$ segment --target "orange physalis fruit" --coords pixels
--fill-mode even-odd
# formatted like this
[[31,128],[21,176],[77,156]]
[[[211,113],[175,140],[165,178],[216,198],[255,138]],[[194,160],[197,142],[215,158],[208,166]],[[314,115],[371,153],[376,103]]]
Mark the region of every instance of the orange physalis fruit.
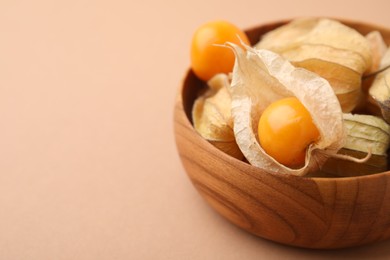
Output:
[[229,49],[219,45],[224,45],[227,41],[241,46],[241,41],[246,44],[249,44],[249,40],[245,33],[233,24],[225,21],[212,21],[200,26],[194,33],[191,45],[191,67],[196,76],[205,81],[207,81],[215,75],[219,73],[223,73],[227,74],[232,72],[235,59],[234,53]]
[[310,114],[300,101],[295,97],[289,97],[278,100],[272,103],[265,109],[260,118],[258,126],[258,133],[260,144],[267,154],[268,154],[280,163],[292,168],[301,167],[304,163],[308,146],[317,140],[320,135],[318,130],[314,123]]

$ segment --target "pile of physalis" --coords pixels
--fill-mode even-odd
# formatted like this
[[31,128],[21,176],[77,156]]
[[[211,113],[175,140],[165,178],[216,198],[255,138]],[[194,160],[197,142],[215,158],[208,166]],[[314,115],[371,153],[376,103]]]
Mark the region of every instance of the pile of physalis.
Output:
[[192,112],[193,125],[199,134],[221,150],[266,171],[303,176],[355,176],[387,171],[387,152],[389,145],[390,128],[388,124],[390,120],[390,68],[390,50],[379,32],[373,31],[364,35],[338,21],[324,18],[300,18],[270,31],[261,37],[256,44],[251,46],[245,33],[232,24],[222,21],[210,22],[202,26],[195,32],[191,48],[191,67],[196,76],[207,83],[208,89],[195,100]]

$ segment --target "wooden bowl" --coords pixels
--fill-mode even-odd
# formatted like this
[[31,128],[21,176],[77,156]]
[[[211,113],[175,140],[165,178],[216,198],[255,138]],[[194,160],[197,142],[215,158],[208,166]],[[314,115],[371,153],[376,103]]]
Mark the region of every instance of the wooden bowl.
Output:
[[[366,176],[338,178],[315,178],[291,176],[267,173],[245,162],[236,159],[219,150],[204,139],[194,130],[191,121],[191,111],[193,103],[199,92],[206,85],[189,70],[176,101],[174,112],[174,126],[177,149],[183,165],[194,186],[210,205],[223,216],[236,225],[249,232],[266,239],[289,245],[308,248],[318,248],[325,249],[351,247],[384,240],[390,237],[390,171]],[[376,26],[363,23],[341,20],[346,24],[365,34],[373,30],[379,30],[390,45],[390,30]],[[262,34],[287,22],[287,20],[260,26],[246,31],[252,43],[256,42]]]

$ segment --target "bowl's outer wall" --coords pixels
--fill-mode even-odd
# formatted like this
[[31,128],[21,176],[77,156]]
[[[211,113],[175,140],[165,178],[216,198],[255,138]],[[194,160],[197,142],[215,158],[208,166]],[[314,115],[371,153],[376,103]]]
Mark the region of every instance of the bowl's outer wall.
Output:
[[[191,111],[194,100],[205,85],[189,71],[184,81],[183,87],[176,101],[174,115],[174,123],[177,148],[184,167],[193,184],[210,205],[222,215],[236,225],[258,236],[289,245],[310,248],[339,248],[356,246],[386,239],[390,237],[390,172],[353,178],[331,178],[327,179],[290,176],[262,172],[258,169],[225,154],[214,147],[196,133],[191,123]],[[390,30],[356,22],[342,21],[350,26],[365,34],[375,29],[380,31],[386,42],[390,45]],[[246,30],[250,39],[254,44],[262,34],[286,22],[282,21]]]

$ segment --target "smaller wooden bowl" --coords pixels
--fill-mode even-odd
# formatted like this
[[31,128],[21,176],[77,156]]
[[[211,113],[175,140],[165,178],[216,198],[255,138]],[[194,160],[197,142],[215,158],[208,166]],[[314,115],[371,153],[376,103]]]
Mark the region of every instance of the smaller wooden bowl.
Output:
[[[199,192],[214,209],[231,222],[245,230],[258,236],[281,243],[298,247],[326,249],[357,246],[387,239],[390,237],[390,171],[366,176],[339,178],[315,178],[291,176],[267,173],[247,163],[238,160],[219,150],[202,138],[194,129],[191,122],[191,112],[193,103],[201,89],[206,86],[190,70],[185,78],[184,83],[177,98],[174,110],[174,124],[176,143],[181,160],[187,173],[193,184]],[[373,30],[379,30],[390,45],[390,30],[357,22],[341,21],[365,34]],[[268,24],[246,31],[253,44],[265,33],[287,22],[282,21],[276,23]]]

